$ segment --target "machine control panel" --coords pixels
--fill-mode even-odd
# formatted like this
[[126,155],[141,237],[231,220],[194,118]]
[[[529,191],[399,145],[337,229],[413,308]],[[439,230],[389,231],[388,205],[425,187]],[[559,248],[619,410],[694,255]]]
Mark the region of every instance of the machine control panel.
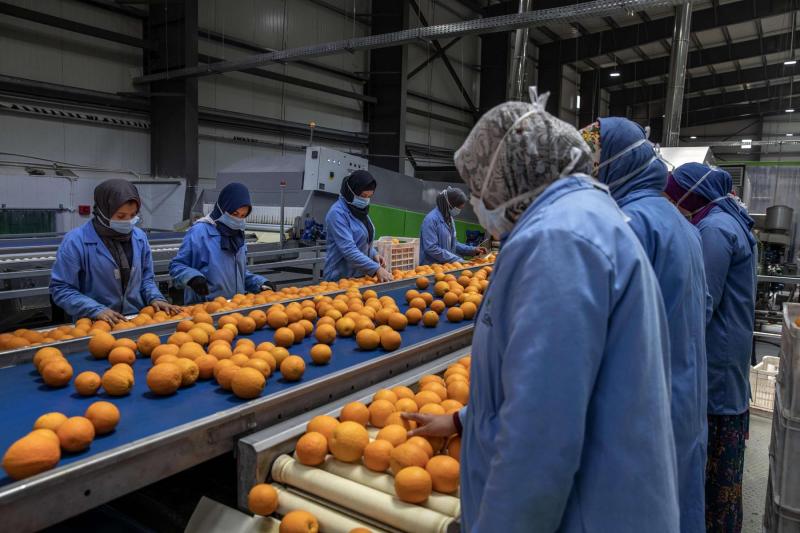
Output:
[[363,158],[321,146],[313,146],[306,149],[306,154],[303,184],[303,190],[318,190],[338,194],[343,179],[352,172],[359,169],[368,170],[368,161]]

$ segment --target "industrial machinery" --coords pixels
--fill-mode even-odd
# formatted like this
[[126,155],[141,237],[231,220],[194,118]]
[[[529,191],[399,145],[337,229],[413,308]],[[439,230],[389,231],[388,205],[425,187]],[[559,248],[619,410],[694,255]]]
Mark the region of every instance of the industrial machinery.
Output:
[[[437,327],[408,326],[402,333],[403,346],[394,352],[358,350],[354,338],[337,338],[335,356],[326,366],[308,364],[301,380],[295,383],[273,377],[260,397],[243,401],[219,389],[214,381],[200,381],[168,397],[153,397],[144,385],[149,364],[143,360],[133,365],[136,383],[131,394],[113,399],[121,413],[121,422],[113,432],[95,439],[87,451],[64,455],[56,468],[18,482],[0,476],[0,507],[5,529],[17,531],[38,530],[238,448],[241,455],[239,478],[250,484],[270,466],[258,455],[265,450],[259,443],[266,436],[258,431],[274,428],[268,435],[284,446],[292,444],[292,433],[286,434],[283,423],[293,417],[322,408],[330,411],[332,402],[342,401],[354,394],[367,395],[373,386],[388,379],[398,383],[411,383],[410,372],[442,370],[458,351],[470,345],[474,324],[471,319],[458,323],[441,320]],[[43,387],[31,373],[30,362],[38,348],[33,347],[0,353],[0,393],[4,407],[4,429],[0,436],[0,450],[29,431],[34,420],[43,413],[58,410],[70,416],[81,414],[93,399],[77,396],[70,388],[50,389]],[[109,363],[87,355],[88,337],[63,341],[57,345],[75,368],[75,373],[90,370],[102,373]],[[414,278],[368,287],[381,296],[392,296],[402,311],[406,311],[405,292],[414,285]],[[176,329],[174,323],[165,323],[114,332],[117,337],[135,338],[149,331],[164,339]],[[307,360],[315,340],[312,336],[293,346],[291,351]],[[248,336],[256,344],[273,339],[273,331],[263,328]],[[244,446],[251,446],[254,453],[241,453]],[[215,321],[230,311],[213,315]],[[42,502],[47,502],[47,512],[42,512]],[[264,310],[269,304],[251,308]],[[235,310],[247,314],[250,308]],[[255,437],[243,443],[248,434]]]

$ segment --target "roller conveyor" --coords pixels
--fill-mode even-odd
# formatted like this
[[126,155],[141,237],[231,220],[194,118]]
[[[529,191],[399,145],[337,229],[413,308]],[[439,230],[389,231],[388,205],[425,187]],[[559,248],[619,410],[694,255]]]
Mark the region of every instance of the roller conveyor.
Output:
[[[262,397],[246,402],[218,388],[214,381],[200,382],[167,398],[151,396],[145,378],[150,362],[141,360],[134,365],[136,384],[131,395],[120,398],[99,397],[81,398],[70,387],[53,390],[42,384],[32,366],[20,363],[29,362],[36,349],[25,349],[0,354],[0,362],[13,362],[14,366],[0,369],[0,397],[4,407],[4,426],[0,436],[0,446],[4,449],[30,430],[37,417],[49,411],[60,411],[70,416],[81,415],[90,403],[99,399],[110,400],[119,407],[122,417],[117,430],[109,435],[97,438],[87,452],[64,456],[56,469],[16,483],[5,477],[0,480],[0,510],[13,530],[37,529],[59,521],[231,450],[238,438],[334,400],[437,358],[469,344],[473,326],[471,320],[453,325],[442,318],[437,328],[411,326],[402,333],[403,346],[390,354],[380,350],[368,352],[358,351],[353,338],[336,340],[332,362],[324,367],[310,364],[309,350],[316,341],[311,336],[289,350],[307,360],[306,372],[300,382],[290,383],[271,376]],[[85,370],[104,371],[109,366],[106,360],[96,361],[85,351],[88,338],[65,341],[58,345],[69,357],[76,374]],[[403,311],[407,308],[404,296],[413,279],[368,287],[383,295],[392,296]],[[174,332],[174,322],[117,332],[117,336],[135,337],[149,331],[165,336]],[[273,330],[265,329],[248,336],[256,343],[272,339]],[[41,501],[49,502],[46,517],[41,511]]]

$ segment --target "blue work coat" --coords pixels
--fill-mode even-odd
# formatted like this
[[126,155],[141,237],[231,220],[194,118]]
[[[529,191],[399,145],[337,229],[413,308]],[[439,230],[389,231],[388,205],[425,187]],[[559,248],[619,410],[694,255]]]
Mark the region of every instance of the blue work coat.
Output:
[[448,226],[440,210],[436,207],[427,214],[422,223],[420,233],[420,264],[447,263],[462,261],[462,257],[466,255],[474,255],[476,248],[459,243],[456,237],[455,224],[451,216],[451,225]]
[[[379,267],[377,260],[377,253],[369,239],[369,235],[363,223],[352,214],[344,200],[340,197],[333,205],[326,216],[325,223],[327,247],[324,269],[324,278],[329,281],[337,281],[343,278],[352,278],[373,275]],[[370,219],[367,219],[370,225],[374,228]]]
[[[247,245],[245,244],[234,254],[221,248],[221,234],[214,224],[198,221],[187,231],[177,255],[170,262],[170,275],[176,284],[184,287],[184,304],[191,304],[212,300],[216,297],[221,296],[227,299],[232,297],[236,294],[250,292],[260,292],[261,288],[267,281],[265,277],[251,273],[247,268]],[[209,290],[208,296],[204,297],[198,295],[186,284],[197,275],[206,278]]]
[[118,265],[94,228],[92,222],[88,222],[68,232],[64,237],[58,249],[55,262],[52,268],[49,290],[54,303],[74,318],[86,317],[95,318],[100,311],[109,308],[126,315],[132,315],[155,300],[166,300],[158,288],[154,278],[151,250],[145,233],[140,228],[134,228],[131,238],[132,248],[132,258],[130,276],[125,294],[123,294]]
[[462,527],[467,532],[677,532],[679,527],[677,477],[667,381],[668,340],[664,310],[657,279],[642,248],[610,197],[585,178],[573,176],[555,181],[527,209],[505,241],[476,322],[473,341],[469,410],[462,419],[461,481]]
[[[629,225],[642,245],[658,279],[666,310],[670,344],[671,412],[678,467],[682,533],[705,532],[705,473],[707,438],[707,380],[705,334],[706,308],[708,295],[699,233],[661,193],[666,185],[667,168],[660,160],[652,160],[654,153],[652,147],[646,144],[635,149],[606,166],[600,176],[603,182],[610,183],[640,169],[631,179],[612,190],[612,195],[624,213],[630,218]],[[644,132],[639,125],[625,119],[602,118],[601,125],[602,162],[644,137]]]
[[756,250],[742,225],[731,215],[716,205],[697,225],[702,241],[706,277],[712,302],[712,314],[706,332],[706,343],[708,363],[708,413],[714,415],[740,415],[749,409],[749,376],[752,350],[756,281]]

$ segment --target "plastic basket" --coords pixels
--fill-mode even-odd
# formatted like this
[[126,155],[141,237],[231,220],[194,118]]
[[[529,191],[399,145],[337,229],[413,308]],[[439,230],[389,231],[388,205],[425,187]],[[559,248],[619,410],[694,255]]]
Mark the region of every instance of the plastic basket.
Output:
[[788,418],[782,414],[787,410],[783,407],[781,394],[779,390],[775,393],[775,402],[772,427],[772,436],[769,449],[770,466],[769,466],[772,500],[784,516],[800,518],[800,469],[796,468],[800,461],[800,419]]
[[419,264],[419,238],[412,238],[384,236],[374,243],[378,252],[386,261],[386,269],[390,272],[394,270],[414,270]]
[[800,518],[789,511],[788,512],[776,504],[772,488],[772,481],[771,476],[768,479],[765,503],[765,509],[763,517],[763,532],[768,533],[800,533]]
[[750,384],[752,395],[750,403],[751,408],[764,411],[772,412],[773,410],[776,386],[776,380],[779,372],[780,358],[773,356],[765,356],[760,363],[751,368],[750,373]]
[[785,303],[783,309],[783,323],[781,343],[781,362],[777,380],[777,387],[780,391],[783,409],[787,412],[783,416],[800,417],[800,376],[800,330],[794,321],[800,317],[800,304],[792,303]]

